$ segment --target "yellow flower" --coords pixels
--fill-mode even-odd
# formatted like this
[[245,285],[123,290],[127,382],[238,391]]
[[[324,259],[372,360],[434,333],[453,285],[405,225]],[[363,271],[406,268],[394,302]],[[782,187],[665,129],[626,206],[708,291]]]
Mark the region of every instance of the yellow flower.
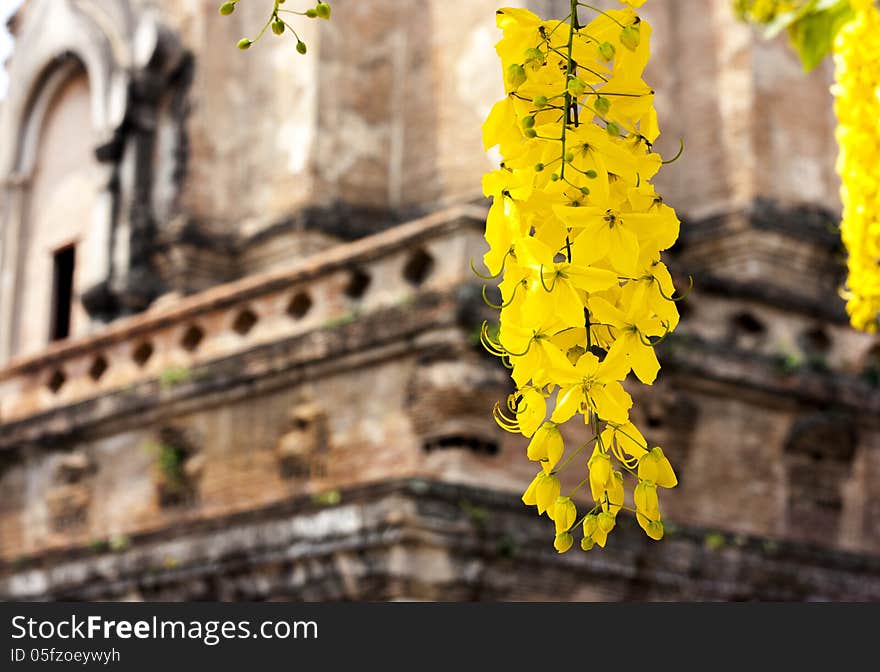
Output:
[[636,283],[630,292],[630,286],[624,287],[624,298],[627,305],[626,311],[614,306],[604,298],[597,296],[590,299],[589,308],[596,321],[611,327],[620,346],[627,354],[631,368],[642,383],[652,384],[656,378],[660,366],[649,337],[665,336],[667,329],[653,313],[645,300],[646,286],[642,283]]
[[[507,404],[515,419],[496,414],[502,427],[530,438],[526,455],[543,466],[523,494],[523,501],[555,521],[555,549],[564,553],[574,544],[570,533],[578,512],[570,495],[588,484],[596,506],[584,520],[583,550],[604,546],[625,503],[624,471],[642,477],[634,492],[638,522],[653,539],[663,536],[656,488],[676,485],[675,473],[660,448],[651,449],[628,417],[633,400],[622,385],[631,370],[642,383],[652,384],[659,368],[652,342],[677,327],[679,316],[673,300],[675,288],[661,255],[679,236],[679,220],[650,184],[663,162],[651,145],[659,133],[653,91],[642,76],[650,54],[651,27],[634,12],[644,0],[626,0],[620,10],[599,11],[582,27],[573,15],[564,21],[545,21],[526,9],[501,9],[496,17],[503,36],[496,46],[508,94],[493,107],[482,129],[486,148],[498,147],[504,163],[483,179],[484,194],[493,199],[486,224],[484,263],[493,277],[500,277],[500,313],[497,337],[484,329],[480,340],[509,367],[517,389]],[[578,464],[573,458],[562,461],[565,449],[559,426],[578,415],[596,434],[587,478],[567,497],[561,497],[558,472]],[[552,394],[556,399],[547,422],[547,400]]]
[[522,434],[527,437],[532,437],[544,420],[546,415],[546,401],[544,395],[539,391],[532,387],[528,387],[520,390],[520,398],[516,408],[517,423]]
[[624,352],[616,346],[601,363],[596,356],[589,352],[582,354],[574,367],[566,360],[563,365],[552,368],[553,378],[560,386],[555,409],[551,416],[551,421],[560,424],[566,422],[577,413],[586,414],[594,411],[601,419],[619,423],[626,423],[628,419],[628,411],[632,404],[632,399],[619,383],[625,376],[630,368]]

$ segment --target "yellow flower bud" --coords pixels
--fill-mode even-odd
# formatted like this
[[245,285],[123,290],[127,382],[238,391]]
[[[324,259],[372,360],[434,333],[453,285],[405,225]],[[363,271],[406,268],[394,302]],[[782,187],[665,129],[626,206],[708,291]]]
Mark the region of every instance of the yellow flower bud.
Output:
[[652,519],[638,512],[636,516],[639,524],[649,537],[658,541],[664,537],[664,528],[662,522],[658,519]]
[[554,542],[554,547],[560,554],[569,551],[573,544],[573,538],[571,534],[567,532],[556,535]]
[[610,458],[607,454],[600,451],[598,445],[594,450],[593,454],[588,463],[590,486],[594,501],[601,502],[604,500],[604,494],[610,481],[612,470]]
[[655,484],[648,481],[640,481],[636,486],[633,494],[635,506],[638,512],[650,519],[658,519],[660,514],[659,509],[659,502]]
[[577,517],[577,513],[576,506],[572,500],[568,497],[558,497],[555,504],[554,513],[552,517],[556,527],[557,534],[569,530],[575,522]]
[[564,442],[557,425],[551,422],[545,422],[535,433],[530,442],[527,449],[527,455],[530,460],[541,462],[545,473],[549,473],[554,468],[561,458],[564,452]]
[[539,514],[542,514],[553,506],[560,493],[560,482],[555,476],[549,475],[542,472],[538,479],[535,492],[535,496]]
[[641,480],[655,482],[659,487],[670,488],[677,486],[677,479],[671,465],[660,447],[654,447],[651,451],[643,455],[639,460],[638,475]]
[[603,512],[598,515],[597,523],[598,521],[598,528],[607,534],[612,531],[616,524],[616,520],[615,516],[608,512]]
[[543,472],[539,472],[531,482],[522,496],[523,503],[528,506],[533,506],[537,505],[537,501],[536,494],[538,481],[543,476]]

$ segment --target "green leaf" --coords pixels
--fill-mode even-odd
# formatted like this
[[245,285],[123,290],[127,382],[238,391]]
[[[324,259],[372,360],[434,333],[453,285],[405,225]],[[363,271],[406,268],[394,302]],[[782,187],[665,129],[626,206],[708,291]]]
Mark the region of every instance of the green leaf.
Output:
[[831,52],[835,36],[841,27],[851,19],[854,13],[847,0],[826,0],[821,2],[814,2],[809,5],[810,10],[803,14],[788,26],[788,33],[792,43],[799,55],[806,71],[812,70]]

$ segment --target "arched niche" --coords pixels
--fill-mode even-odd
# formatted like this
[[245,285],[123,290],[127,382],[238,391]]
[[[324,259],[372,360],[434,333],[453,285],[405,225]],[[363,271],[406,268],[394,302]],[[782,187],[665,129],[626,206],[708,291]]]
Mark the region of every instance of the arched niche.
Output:
[[[75,292],[108,274],[113,167],[99,162],[95,151],[110,140],[124,121],[127,102],[128,79],[125,41],[127,2],[98,3],[87,0],[33,0],[22,7],[15,20],[16,48],[8,64],[10,87],[0,115],[0,323],[0,365],[12,357],[30,354],[49,343],[52,306],[53,256],[60,248],[75,244],[79,262],[75,271]],[[70,326],[72,335],[88,330],[87,317],[74,307]]]
[[[89,321],[79,301],[80,290],[94,280],[94,269],[106,268],[108,248],[105,228],[95,221],[105,178],[103,168],[94,155],[95,131],[91,122],[91,91],[87,73],[82,63],[72,57],[49,76],[32,114],[27,130],[33,137],[29,153],[29,183],[21,206],[20,261],[12,320],[12,350],[14,355],[27,355],[39,350],[52,340],[87,332]],[[67,324],[58,331],[61,319]]]
[[[16,46],[8,65],[11,86],[0,112],[0,363],[43,349],[52,335],[52,272],[47,266],[58,249],[75,244],[75,300],[69,335],[80,335],[115,316],[145,308],[162,287],[151,267],[151,256],[157,228],[152,203],[154,160],[160,101],[182,66],[182,52],[177,38],[161,24],[154,9],[129,0],[29,0],[14,19]],[[166,191],[164,203],[173,203],[173,194]],[[173,145],[164,155],[175,155]]]

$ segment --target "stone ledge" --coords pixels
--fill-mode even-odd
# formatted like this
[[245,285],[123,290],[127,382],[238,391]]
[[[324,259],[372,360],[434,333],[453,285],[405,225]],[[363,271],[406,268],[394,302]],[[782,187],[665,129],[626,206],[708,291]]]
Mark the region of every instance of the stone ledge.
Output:
[[[117,552],[94,553],[85,548],[68,549],[0,565],[0,598],[5,599],[385,599],[402,594],[415,599],[501,599],[880,600],[880,557],[834,552],[807,545],[670,525],[670,533],[663,543],[650,542],[628,517],[622,517],[606,549],[585,554],[576,550],[559,557],[551,548],[549,522],[523,506],[515,494],[431,481],[411,480],[378,482],[343,491],[340,504],[325,508],[302,496],[259,510],[133,537],[128,547]],[[480,518],[467,513],[480,510]]]
[[880,390],[855,376],[844,374],[838,371],[822,372],[806,370],[787,373],[779,372],[779,363],[772,358],[681,334],[671,334],[666,341],[658,347],[658,355],[663,366],[661,370],[673,375],[684,374],[689,382],[696,385],[717,384],[736,387],[741,392],[750,391],[761,396],[762,402],[774,405],[832,407],[852,411],[860,423],[875,426],[880,424]]

